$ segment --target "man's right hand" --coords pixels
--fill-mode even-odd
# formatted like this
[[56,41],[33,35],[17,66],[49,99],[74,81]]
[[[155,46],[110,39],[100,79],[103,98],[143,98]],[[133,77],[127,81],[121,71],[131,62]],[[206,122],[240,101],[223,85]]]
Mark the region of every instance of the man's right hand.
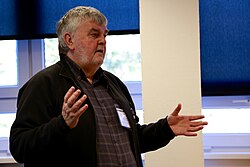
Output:
[[80,116],[87,110],[88,106],[89,105],[85,104],[82,107],[83,102],[87,99],[87,96],[84,94],[81,98],[77,100],[78,96],[81,94],[81,90],[75,90],[75,87],[72,86],[65,95],[62,109],[62,115],[66,123],[71,129],[75,127],[78,123]]

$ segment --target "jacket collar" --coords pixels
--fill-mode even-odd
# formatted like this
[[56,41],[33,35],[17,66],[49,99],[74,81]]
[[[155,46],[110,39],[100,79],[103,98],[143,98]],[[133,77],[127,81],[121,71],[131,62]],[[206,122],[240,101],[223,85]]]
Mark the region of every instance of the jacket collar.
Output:
[[[62,63],[62,67],[60,73],[60,75],[64,76],[71,79],[75,82],[75,76],[73,72],[71,71],[74,71],[78,73],[77,75],[82,77],[82,79],[87,80],[87,79],[84,73],[78,65],[74,63],[71,59],[66,56],[68,55],[62,54],[60,56],[60,60]],[[100,67],[97,71],[94,76],[94,83],[101,83],[107,85],[107,79],[104,75],[104,70]]]

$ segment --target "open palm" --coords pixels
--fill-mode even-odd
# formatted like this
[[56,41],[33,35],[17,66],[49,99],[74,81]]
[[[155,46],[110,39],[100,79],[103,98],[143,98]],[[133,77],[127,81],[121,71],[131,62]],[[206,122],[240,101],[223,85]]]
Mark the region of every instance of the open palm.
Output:
[[205,121],[200,120],[204,118],[204,116],[202,115],[194,115],[190,116],[186,115],[179,115],[180,109],[181,111],[182,105],[180,104],[178,104],[174,111],[167,117],[167,121],[170,126],[172,130],[175,134],[176,136],[180,135],[191,136],[197,136],[197,132],[203,129],[204,125],[205,125],[209,124]]

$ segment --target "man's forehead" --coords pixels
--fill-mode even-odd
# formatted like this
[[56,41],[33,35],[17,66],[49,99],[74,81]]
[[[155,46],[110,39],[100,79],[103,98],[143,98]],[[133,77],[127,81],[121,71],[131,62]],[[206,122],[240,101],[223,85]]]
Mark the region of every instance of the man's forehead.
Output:
[[102,31],[106,33],[110,32],[109,31],[106,26],[105,24],[101,24],[101,25],[93,21],[88,21],[83,23],[85,27],[86,25],[90,31]]
[[102,31],[106,33],[110,32],[107,30],[109,29],[104,28],[106,29],[94,28],[90,28],[90,31],[98,32]]

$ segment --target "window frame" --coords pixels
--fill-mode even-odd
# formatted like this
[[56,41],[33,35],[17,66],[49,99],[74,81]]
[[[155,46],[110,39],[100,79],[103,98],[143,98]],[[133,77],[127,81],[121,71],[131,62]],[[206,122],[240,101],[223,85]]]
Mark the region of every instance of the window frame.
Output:
[[220,133],[216,134],[215,133],[212,133],[208,134],[203,134],[204,155],[204,159],[206,160],[211,159],[249,159],[250,157],[250,142],[249,144],[250,138],[250,134],[248,133],[236,134],[224,134]]
[[27,80],[37,72],[41,70],[44,66],[44,62],[43,49],[43,43],[42,45],[43,40],[39,39],[35,39],[37,40],[17,40],[17,78],[18,80],[17,85],[13,86],[5,87],[0,87],[0,107],[1,105],[0,113],[3,112],[15,112],[16,110],[16,102],[19,89],[20,89]]
[[[28,79],[29,75],[29,66],[27,66],[28,58],[28,52],[24,52],[28,50],[28,41],[26,40],[18,40],[16,41],[17,45],[17,54],[16,52],[17,60],[17,85],[11,86],[0,87],[1,92],[0,97],[0,99],[9,99],[16,98],[16,97],[18,90],[24,82]],[[21,57],[23,58],[20,58]]]
[[16,41],[17,45],[17,78],[18,80],[17,85],[13,86],[5,87],[0,87],[0,92],[1,90],[0,97],[0,104],[1,108],[0,113],[3,112],[15,112],[16,108],[15,109],[16,103],[18,92],[18,91],[21,87],[26,81],[29,77],[29,69],[30,67],[28,61],[29,63],[28,48],[29,48],[28,44],[28,40],[18,40]]

